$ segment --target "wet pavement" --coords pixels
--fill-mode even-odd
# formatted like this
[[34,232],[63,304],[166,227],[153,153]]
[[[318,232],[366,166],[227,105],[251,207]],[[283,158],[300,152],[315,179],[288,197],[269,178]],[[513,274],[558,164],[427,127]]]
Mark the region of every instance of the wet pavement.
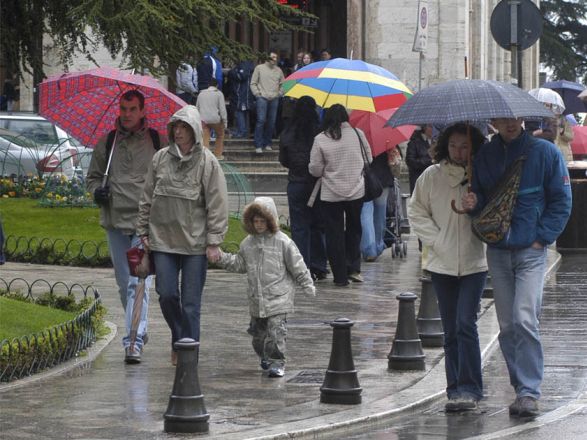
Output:
[[[345,288],[335,288],[330,280],[317,282],[317,298],[296,296],[296,313],[288,319],[289,326],[286,377],[272,380],[261,372],[246,332],[249,320],[244,276],[209,270],[203,301],[199,377],[207,411],[210,415],[210,432],[198,437],[220,439],[331,437],[336,438],[432,438],[462,438],[516,427],[504,411],[512,396],[499,350],[493,350],[497,327],[492,301],[484,298],[479,326],[485,362],[486,398],[478,415],[448,417],[441,409],[445,383],[442,348],[426,348],[426,370],[401,372],[387,370],[387,357],[395,334],[398,306],[396,294],[407,291],[419,293],[421,272],[416,240],[408,236],[409,251],[406,259],[392,259],[388,249],[376,262],[363,265],[364,284],[355,283]],[[119,332],[110,343],[99,341],[87,357],[82,357],[55,371],[8,385],[0,385],[0,438],[5,439],[52,439],[185,438],[163,432],[163,414],[167,407],[175,373],[170,361],[170,334],[153,293],[149,321],[149,339],[140,365],[124,365]],[[587,260],[586,254],[573,254],[563,258],[560,272],[550,278],[546,288],[543,327],[547,363],[543,407],[550,414],[558,408],[576,404],[584,389],[587,366],[586,350],[587,276],[583,273]],[[330,357],[332,330],[328,323],[341,316],[355,321],[351,336],[353,353],[363,398],[362,404],[349,406],[319,403],[320,389]],[[8,263],[0,269],[0,277],[7,279],[21,277],[30,281],[40,278],[53,282],[91,284],[98,288],[108,309],[108,320],[119,326],[123,326],[123,316],[111,269],[89,269]],[[556,263],[556,255],[552,252],[550,263]],[[367,436],[360,436],[359,432],[372,432]]]

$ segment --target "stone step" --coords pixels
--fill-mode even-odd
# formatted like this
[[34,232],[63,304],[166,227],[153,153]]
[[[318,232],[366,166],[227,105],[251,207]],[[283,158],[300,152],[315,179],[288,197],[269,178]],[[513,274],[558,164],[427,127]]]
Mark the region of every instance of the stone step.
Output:
[[238,160],[227,160],[231,159],[225,155],[226,160],[223,162],[227,165],[231,166],[235,168],[239,171],[245,173],[264,172],[268,172],[283,173],[287,175],[288,170],[284,167],[277,161],[267,160],[252,161]]
[[265,162],[270,161],[278,164],[278,158],[279,152],[275,150],[271,151],[265,151],[262,153],[256,153],[254,148],[246,149],[229,149],[225,148],[223,154],[226,161],[231,162]]

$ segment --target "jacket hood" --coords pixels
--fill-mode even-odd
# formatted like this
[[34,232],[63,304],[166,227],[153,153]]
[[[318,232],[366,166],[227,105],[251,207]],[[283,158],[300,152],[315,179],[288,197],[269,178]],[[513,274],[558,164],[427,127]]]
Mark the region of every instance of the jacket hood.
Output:
[[274,200],[270,197],[257,197],[254,201],[245,208],[243,215],[243,222],[246,232],[252,235],[256,235],[257,234],[253,224],[253,220],[255,216],[259,216],[265,218],[267,222],[267,226],[268,230],[272,235],[279,231],[278,214]]
[[194,133],[195,144],[202,145],[202,127],[200,114],[196,107],[192,105],[186,105],[186,106],[177,111],[170,119],[167,125],[168,137],[171,142],[175,143],[173,128],[173,124],[177,121],[182,121],[190,125]]

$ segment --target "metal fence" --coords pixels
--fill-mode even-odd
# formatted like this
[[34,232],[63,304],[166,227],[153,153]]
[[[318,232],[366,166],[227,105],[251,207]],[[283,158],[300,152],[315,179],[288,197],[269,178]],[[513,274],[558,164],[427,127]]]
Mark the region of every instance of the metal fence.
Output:
[[0,342],[0,382],[5,382],[29,376],[40,371],[57,365],[74,357],[81,351],[90,346],[96,339],[96,316],[101,300],[99,292],[92,287],[85,287],[77,283],[70,286],[62,282],[52,284],[45,280],[39,279],[30,283],[20,277],[9,281],[0,278],[0,289],[9,294],[18,293],[29,299],[34,300],[36,295],[45,293],[74,296],[82,294],[85,299],[91,294],[94,300],[83,312],[70,321],[52,327],[37,333],[10,340],[5,339]]

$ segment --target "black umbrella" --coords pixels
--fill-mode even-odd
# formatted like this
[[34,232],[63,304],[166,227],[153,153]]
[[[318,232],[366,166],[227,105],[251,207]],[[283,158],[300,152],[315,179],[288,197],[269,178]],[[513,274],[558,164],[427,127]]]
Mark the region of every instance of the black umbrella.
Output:
[[510,84],[489,80],[471,80],[464,79],[449,81],[428,87],[418,92],[398,109],[385,124],[394,127],[405,125],[437,124],[448,126],[458,122],[475,121],[487,121],[493,118],[533,118],[554,117],[553,113],[525,91]]

